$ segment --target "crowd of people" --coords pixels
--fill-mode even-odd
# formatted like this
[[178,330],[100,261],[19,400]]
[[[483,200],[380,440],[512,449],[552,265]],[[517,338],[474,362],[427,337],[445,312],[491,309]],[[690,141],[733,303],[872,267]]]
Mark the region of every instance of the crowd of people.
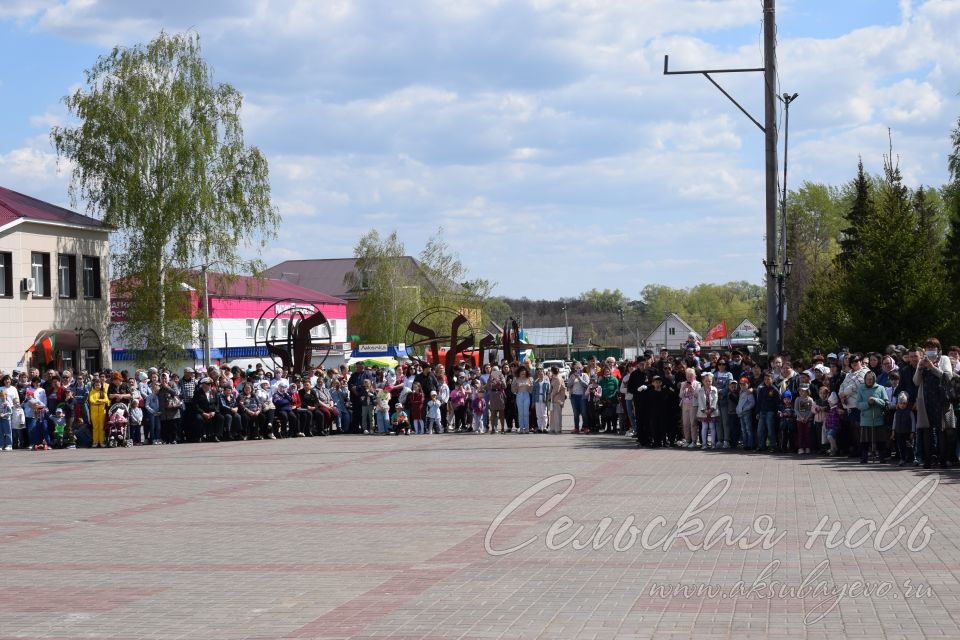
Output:
[[639,447],[676,447],[786,453],[798,455],[843,455],[926,467],[958,464],[957,411],[960,406],[960,346],[944,350],[934,337],[914,349],[892,344],[881,353],[858,354],[842,348],[801,363],[782,353],[762,363],[737,350],[702,353],[694,335],[681,356],[648,351],[634,359],[574,362],[569,373],[528,363],[506,362],[478,367],[463,361],[452,371],[415,361],[392,368],[356,366],[304,372],[223,366],[177,373],[158,368],[94,373],[35,369],[0,375],[0,450],[130,446],[327,436],[338,432],[382,436],[472,432],[476,434],[561,433],[564,408],[569,400],[574,434],[606,433],[635,436]]

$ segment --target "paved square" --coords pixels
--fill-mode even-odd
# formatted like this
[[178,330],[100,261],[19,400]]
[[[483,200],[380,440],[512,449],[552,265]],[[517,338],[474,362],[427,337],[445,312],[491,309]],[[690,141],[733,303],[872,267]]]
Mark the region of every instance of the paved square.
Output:
[[[956,475],[836,459],[802,459],[721,451],[637,450],[628,439],[609,436],[464,434],[383,438],[350,436],[282,441],[0,454],[0,638],[519,638],[716,638],[959,637],[960,506]],[[925,478],[933,494],[899,524],[907,532],[886,551],[873,548],[896,539],[896,526],[880,541],[867,522],[850,531],[858,517],[881,524],[898,502]],[[678,527],[685,531],[667,550],[650,548],[672,530],[702,488],[729,473],[729,486],[718,502]],[[534,539],[516,552],[496,556],[485,551],[485,536],[495,518],[525,490],[556,474],[571,474],[576,483],[564,498],[546,504],[571,486],[565,475],[512,510],[492,535],[488,547],[498,552]],[[820,537],[807,549],[808,534],[824,516],[839,527],[841,544],[830,550]],[[926,545],[922,535],[906,540],[924,514],[933,530]],[[714,532],[712,547],[704,549],[706,532],[686,529],[697,516]],[[564,544],[582,524],[584,549]],[[765,550],[756,526],[780,537]],[[739,549],[736,538],[747,527],[752,550]],[[548,529],[563,529],[562,515],[571,527],[548,543]],[[607,532],[590,537],[604,517]],[[827,596],[846,588],[846,598]]]

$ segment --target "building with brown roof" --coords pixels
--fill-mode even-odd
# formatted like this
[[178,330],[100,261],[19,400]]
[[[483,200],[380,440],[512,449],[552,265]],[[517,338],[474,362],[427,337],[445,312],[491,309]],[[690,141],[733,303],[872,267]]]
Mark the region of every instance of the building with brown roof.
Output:
[[105,283],[109,260],[108,241],[112,228],[104,222],[0,186],[0,370],[9,371],[28,366],[95,370],[111,364],[109,345],[109,290]]

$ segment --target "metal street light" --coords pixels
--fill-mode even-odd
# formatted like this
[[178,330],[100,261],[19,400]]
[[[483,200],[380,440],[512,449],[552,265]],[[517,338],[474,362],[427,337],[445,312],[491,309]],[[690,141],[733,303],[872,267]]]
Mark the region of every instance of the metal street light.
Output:
[[213,266],[222,265],[227,264],[220,260],[214,260],[202,264],[189,267],[189,269],[201,269],[202,276],[203,280],[202,284],[203,288],[203,314],[204,318],[203,323],[203,367],[209,367],[211,358],[210,349],[210,307],[208,277],[208,269]]

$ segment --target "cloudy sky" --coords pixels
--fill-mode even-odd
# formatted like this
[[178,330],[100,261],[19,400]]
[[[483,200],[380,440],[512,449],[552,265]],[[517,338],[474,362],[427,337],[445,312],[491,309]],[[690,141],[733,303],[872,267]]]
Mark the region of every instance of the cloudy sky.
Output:
[[[52,124],[69,121],[59,99],[82,82],[84,70],[112,46],[147,41],[160,30],[196,29],[218,80],[231,83],[245,95],[243,117],[247,139],[269,157],[274,199],[286,222],[278,240],[262,257],[270,266],[283,259],[348,256],[357,237],[368,229],[397,230],[413,254],[441,224],[473,275],[493,279],[503,295],[538,297],[572,296],[592,287],[621,289],[633,298],[649,282],[678,286],[742,279],[759,282],[763,273],[763,135],[702,77],[661,75],[665,52],[674,68],[761,66],[761,0],[86,0],[0,0],[0,161],[0,185],[67,205],[67,176],[59,169],[47,135]],[[860,153],[870,171],[880,171],[889,126],[907,179],[913,184],[943,184],[950,133],[960,114],[960,0],[782,0],[778,4],[780,91],[801,94],[790,110],[790,184],[806,180],[841,183],[851,179]],[[717,78],[762,121],[762,76],[742,74]]]

